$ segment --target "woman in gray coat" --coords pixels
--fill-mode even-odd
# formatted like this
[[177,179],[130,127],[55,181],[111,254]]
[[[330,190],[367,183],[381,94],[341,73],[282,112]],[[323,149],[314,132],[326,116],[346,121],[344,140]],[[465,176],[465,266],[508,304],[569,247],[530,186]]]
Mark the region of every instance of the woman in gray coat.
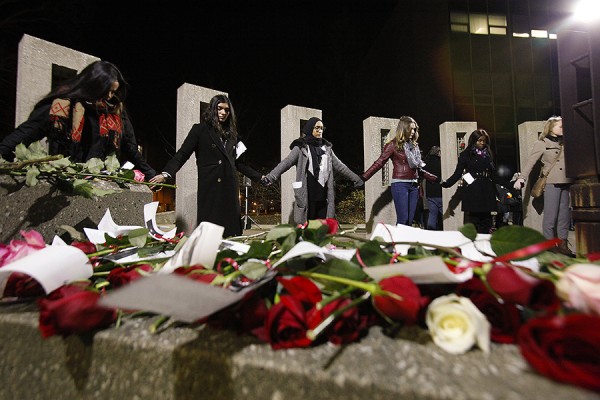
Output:
[[548,175],[544,192],[543,233],[548,240],[557,237],[562,240],[554,251],[570,256],[575,256],[569,248],[567,241],[571,218],[570,209],[570,196],[569,189],[572,179],[566,177],[563,144],[562,117],[551,117],[546,122],[538,139],[534,144],[527,162],[513,186],[517,189],[521,189],[525,183],[537,161],[541,159],[543,173]]
[[364,185],[363,181],[342,162],[337,157],[332,149],[332,144],[321,137],[325,129],[322,120],[313,116],[307,121],[302,130],[304,136],[293,141],[290,147],[291,151],[289,155],[276,166],[264,179],[269,184],[275,182],[281,175],[292,167],[296,165],[296,178],[292,185],[295,197],[294,212],[294,221],[298,224],[303,224],[309,220],[335,217],[335,195],[334,172],[352,181],[357,188]]

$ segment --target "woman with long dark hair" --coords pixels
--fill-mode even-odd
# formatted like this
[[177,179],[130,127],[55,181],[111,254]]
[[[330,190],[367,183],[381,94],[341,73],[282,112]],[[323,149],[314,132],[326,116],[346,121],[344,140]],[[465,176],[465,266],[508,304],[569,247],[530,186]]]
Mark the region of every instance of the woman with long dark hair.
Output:
[[241,208],[240,210],[238,171],[255,181],[261,181],[262,175],[248,166],[238,161],[240,151],[236,117],[231,100],[225,94],[219,94],[212,98],[207,109],[202,115],[200,124],[194,124],[182,145],[170,161],[165,166],[162,173],[151,179],[151,183],[162,183],[173,177],[187,161],[193,152],[195,154],[198,173],[197,212],[197,224],[204,221],[211,222],[224,227],[224,237],[235,236],[242,234]]
[[497,181],[493,155],[490,148],[490,137],[484,129],[477,129],[470,134],[466,148],[460,153],[455,171],[448,179],[442,182],[442,187],[449,188],[462,178],[463,184],[461,197],[462,205],[462,210],[465,214],[464,223],[474,223],[478,233],[490,233],[493,220],[491,213],[497,210],[497,205],[495,183]]
[[121,162],[129,161],[142,171],[147,180],[157,174],[147,163],[139,152],[133,128],[124,106],[127,82],[116,66],[106,61],[96,61],[84,68],[78,75],[55,88],[36,104],[27,121],[20,125],[0,143],[0,153],[4,159],[12,160],[15,147],[22,142],[24,146],[47,137],[49,145],[49,153],[69,156],[74,162],[85,162],[92,158],[105,158],[112,153],[116,154]]

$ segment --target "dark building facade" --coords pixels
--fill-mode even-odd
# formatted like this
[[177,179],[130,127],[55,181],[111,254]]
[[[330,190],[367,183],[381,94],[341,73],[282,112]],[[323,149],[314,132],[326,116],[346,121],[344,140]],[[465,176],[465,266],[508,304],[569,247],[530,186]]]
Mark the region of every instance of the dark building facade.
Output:
[[564,10],[559,1],[537,0],[449,0],[450,43],[453,97],[453,115],[456,120],[472,120],[493,134],[493,145],[499,164],[518,169],[517,126],[526,121],[544,120],[553,115],[560,115],[560,97],[558,87],[557,32],[560,22],[564,17]]

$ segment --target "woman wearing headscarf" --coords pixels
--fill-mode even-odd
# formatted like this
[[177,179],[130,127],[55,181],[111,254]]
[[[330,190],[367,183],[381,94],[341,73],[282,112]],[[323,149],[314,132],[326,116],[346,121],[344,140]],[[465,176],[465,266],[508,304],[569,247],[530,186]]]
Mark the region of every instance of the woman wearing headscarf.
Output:
[[335,193],[334,172],[352,181],[357,188],[364,185],[360,177],[349,169],[333,152],[331,143],[322,137],[325,128],[321,119],[313,117],[307,121],[302,130],[303,136],[293,141],[290,146],[291,153],[264,177],[267,184],[273,183],[285,172],[293,166],[296,166],[296,177],[293,187],[295,197],[294,212],[294,221],[298,224],[304,224],[307,220],[335,217]]

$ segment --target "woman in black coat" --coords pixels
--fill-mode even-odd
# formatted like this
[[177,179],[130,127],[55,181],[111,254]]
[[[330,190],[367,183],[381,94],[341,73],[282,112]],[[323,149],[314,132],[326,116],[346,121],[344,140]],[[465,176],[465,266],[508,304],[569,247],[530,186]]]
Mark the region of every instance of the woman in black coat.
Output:
[[7,160],[13,160],[15,147],[22,142],[25,146],[44,138],[48,138],[49,154],[60,154],[70,157],[70,161],[82,163],[92,158],[105,158],[113,152],[121,162],[130,161],[144,174],[147,180],[153,177],[157,174],[145,160],[138,150],[133,127],[128,117],[124,104],[127,82],[115,65],[106,61],[96,61],[87,66],[77,75],[54,89],[36,104],[28,119],[20,125],[0,143],[0,155]]
[[235,115],[232,104],[227,96],[220,94],[212,98],[208,108],[202,117],[202,121],[192,127],[181,147],[174,156],[166,165],[162,173],[151,179],[151,183],[162,183],[174,176],[190,157],[195,152],[198,174],[197,211],[197,225],[204,220],[224,227],[223,237],[237,236],[242,233],[241,212],[239,198],[239,183],[237,170],[254,181],[260,181],[262,176],[257,171],[237,161],[237,157],[241,154]]
[[442,187],[448,188],[454,185],[459,179],[463,178],[464,184],[461,190],[462,210],[465,214],[464,223],[474,223],[478,233],[489,234],[492,226],[492,212],[497,210],[495,183],[496,178],[493,157],[489,146],[490,140],[488,133],[481,128],[471,132],[466,149],[459,156],[457,166],[454,173],[446,180],[442,182]]

